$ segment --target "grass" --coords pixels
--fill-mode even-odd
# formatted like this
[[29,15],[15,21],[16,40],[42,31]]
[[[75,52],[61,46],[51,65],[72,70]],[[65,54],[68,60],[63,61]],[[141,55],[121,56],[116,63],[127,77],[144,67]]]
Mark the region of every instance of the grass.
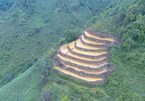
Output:
[[[83,28],[83,26],[89,18],[93,16],[90,9],[88,7],[88,3],[82,2],[84,6],[80,6],[80,2],[76,1],[72,1],[69,5],[65,5],[66,2],[62,2],[57,0],[42,1],[36,0],[29,1],[23,0],[13,0],[12,6],[0,15],[0,23],[1,21],[0,28],[0,70],[1,68],[0,75],[0,87],[1,87],[16,77],[20,75],[24,72],[30,67],[42,56],[44,52],[48,50],[52,47],[54,47],[58,44],[62,37],[64,37],[64,33],[68,30],[84,29]],[[99,6],[109,5],[110,1],[109,3],[102,2]],[[98,4],[98,2],[94,1],[94,4]],[[96,7],[92,9],[98,9],[98,7]],[[96,14],[100,13],[96,11]]]
[[[64,76],[59,75],[55,73],[49,74],[52,75],[48,77],[48,80],[51,80],[45,86],[42,91],[44,93],[51,90],[52,88],[53,92],[52,91],[51,94],[52,101],[64,101],[60,99],[62,94],[66,96],[70,99],[72,99],[78,101],[123,101],[121,100],[128,101],[144,101],[145,97],[144,94],[145,90],[142,88],[145,88],[144,83],[145,79],[143,75],[144,75],[144,71],[141,69],[139,69],[135,66],[126,61],[125,61],[123,57],[128,56],[133,54],[137,54],[135,52],[131,51],[127,53],[121,52],[119,46],[118,46],[116,47],[115,47],[111,50],[110,51],[111,56],[110,57],[112,62],[113,74],[112,74],[108,77],[107,78],[107,82],[104,84],[100,86],[95,86],[90,88],[89,86],[86,86],[86,84],[83,84],[68,78]],[[132,54],[129,53],[131,52]]]
[[[130,49],[126,50],[122,47],[123,43],[122,41],[119,45],[113,48],[109,51],[113,70],[113,73],[107,78],[107,82],[103,85],[90,88],[85,85],[72,80],[64,76],[61,76],[53,72],[50,72],[52,67],[52,57],[49,57],[49,55],[53,55],[54,50],[49,49],[58,45],[61,41],[62,33],[65,32],[65,29],[72,29],[72,30],[76,27],[81,30],[86,27],[91,27],[95,30],[98,30],[109,33],[112,33],[122,39],[122,35],[121,28],[128,31],[128,26],[132,25],[135,25],[132,23],[140,23],[137,21],[143,22],[145,17],[144,16],[140,19],[134,22],[130,22],[129,25],[124,27],[124,26],[117,25],[120,20],[118,21],[115,13],[117,8],[119,7],[127,9],[130,4],[134,2],[133,0],[128,0],[119,4],[113,6],[104,11],[100,15],[96,11],[96,16],[89,20],[92,16],[88,7],[89,5],[83,8],[78,8],[79,10],[68,9],[74,13],[75,15],[78,10],[80,15],[73,16],[66,12],[63,3],[57,2],[55,0],[43,2],[36,0],[36,2],[28,3],[32,5],[32,8],[25,8],[21,2],[16,0],[16,3],[21,3],[14,6],[0,17],[1,22],[0,27],[0,80],[0,101],[45,101],[46,99],[52,101],[68,101],[72,100],[79,101],[144,101],[145,97],[144,95],[145,93],[145,76],[144,61],[145,51],[142,44],[138,44],[138,47],[131,47]],[[43,71],[46,67],[46,63],[49,67],[49,72],[47,76],[43,74]],[[55,7],[59,7],[63,10],[60,12],[52,12],[57,8]],[[49,50],[48,56],[44,55],[44,51]],[[67,7],[70,8],[77,7],[77,2],[76,5],[69,5],[73,7]],[[84,18],[83,14],[87,14]],[[88,22],[85,27],[83,25]],[[47,61],[43,58],[47,57]],[[34,10],[31,15],[30,12]],[[124,12],[128,14],[128,11]],[[120,15],[120,12],[116,13]],[[58,19],[64,19],[61,21]],[[60,5],[55,5],[57,3]],[[77,21],[80,20],[80,22]]]
[[[108,84],[107,82],[104,86],[108,95],[111,96],[112,99],[116,101],[123,101],[121,100],[130,101],[137,101],[135,100],[143,101],[144,99],[143,91],[145,90],[141,89],[145,87],[143,84],[144,80],[142,69],[138,69],[138,68],[134,66],[130,63],[125,62],[123,57],[127,56],[131,53],[118,52],[117,50],[111,52],[113,56],[111,57],[112,59],[113,68],[114,72],[108,79]],[[136,54],[134,53],[132,52],[132,54]]]
[[12,81],[7,84],[3,87],[0,88],[0,101],[38,101],[41,93],[39,92],[41,92],[41,88],[40,83],[42,79],[42,75],[40,71],[41,71],[44,66],[45,68],[46,61],[43,59],[39,59],[35,64],[19,76]]

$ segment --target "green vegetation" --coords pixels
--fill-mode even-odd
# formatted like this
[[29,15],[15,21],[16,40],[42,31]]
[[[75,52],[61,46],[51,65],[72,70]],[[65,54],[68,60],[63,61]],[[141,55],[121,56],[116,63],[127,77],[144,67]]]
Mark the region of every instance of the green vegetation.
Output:
[[[95,14],[99,14],[104,6],[106,6],[110,4],[110,0],[106,2],[102,2],[101,1],[100,6],[94,8],[93,6],[89,5],[90,1],[91,0],[82,1],[84,0],[78,1],[69,0],[69,5],[66,5],[68,1],[62,0],[63,1],[57,0],[42,1],[36,0],[8,0],[7,2],[3,0],[0,0],[0,4],[4,5],[3,9],[7,8],[8,9],[2,11],[4,12],[0,16],[0,70],[0,87],[1,87],[18,76],[29,68],[42,56],[44,52],[48,50],[52,47],[56,47],[63,40],[64,36],[68,36],[63,34],[75,30],[75,34],[77,30],[82,30],[83,26],[86,22],[86,20],[92,17],[93,16],[92,12],[92,8],[94,10],[99,10],[100,12],[96,11]],[[93,5],[97,4],[100,2],[96,1],[93,1]],[[82,5],[84,6],[79,6]]]
[[[7,3],[2,0],[0,0],[0,5],[2,4],[1,8],[4,8],[0,12],[2,12],[0,16],[0,86],[0,101],[74,101],[141,101],[145,101],[145,67],[145,23],[145,0],[100,0],[51,0],[47,1],[31,0],[8,0]],[[53,63],[53,58],[59,45],[69,42],[75,39],[79,34],[83,30],[88,27],[91,27],[95,30],[99,30],[106,33],[111,33],[119,38],[120,38],[120,44],[110,50],[110,58],[112,63],[113,73],[107,78],[107,82],[103,85],[95,87],[75,81],[69,78],[58,74],[52,69]]]
[[[143,101],[145,98],[144,94],[143,94],[145,86],[143,84],[145,80],[144,76],[145,70],[144,68],[145,64],[145,60],[144,56],[145,54],[144,50],[145,42],[144,44],[145,36],[145,28],[144,30],[145,25],[144,20],[145,22],[145,13],[141,11],[143,11],[143,1],[145,0],[141,0],[139,1],[135,1],[130,4],[126,4],[127,8],[124,8],[125,4],[123,6],[119,4],[115,7],[111,7],[106,11],[98,17],[98,18],[92,26],[94,29],[98,30],[98,29],[103,31],[112,33],[117,36],[120,37],[121,41],[120,45],[110,51],[113,68],[114,72],[112,76],[108,78],[108,81],[104,86],[108,95],[112,97],[113,100],[122,101],[122,100],[129,101]],[[112,14],[110,16],[110,10]]]
[[46,63],[47,62],[43,59],[39,59],[35,64],[36,65],[34,65],[27,70],[18,77],[13,80],[0,89],[0,101],[17,101],[15,100],[20,101],[36,101],[40,100],[37,98],[39,98],[41,89],[39,85],[40,85],[42,77],[42,75],[40,71],[45,67]]

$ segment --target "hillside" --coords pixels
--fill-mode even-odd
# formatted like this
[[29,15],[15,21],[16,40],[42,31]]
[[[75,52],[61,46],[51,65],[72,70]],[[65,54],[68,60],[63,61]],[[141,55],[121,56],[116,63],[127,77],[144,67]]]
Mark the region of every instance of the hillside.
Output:
[[106,76],[111,72],[111,68],[108,56],[108,51],[109,46],[112,46],[116,44],[117,43],[117,39],[114,37],[113,36],[104,34],[99,32],[95,32],[91,29],[86,29],[79,37],[79,38],[71,42],[60,47],[60,50],[59,48],[57,54],[55,57],[55,64],[53,68],[59,72],[57,73],[60,73],[74,79],[74,80],[78,79],[81,81],[87,82],[89,84],[100,84],[106,81]]
[[[0,70],[0,101],[144,101],[145,99],[145,67],[145,47],[145,0],[118,0],[117,2],[113,2],[117,0],[103,0],[99,1],[95,0],[51,0],[47,1],[31,0],[9,0],[5,3],[4,0],[0,0],[0,5],[3,10],[0,10]],[[93,28],[95,31],[99,31],[117,36],[120,40],[120,44],[117,46],[109,50],[109,57],[111,60],[111,64],[113,69],[113,73],[107,79],[106,83],[102,85],[93,87],[90,84],[89,86],[83,83],[78,80],[74,81],[68,77],[58,74],[54,71],[52,69],[54,55],[55,55],[58,48],[62,44],[70,42],[76,39],[81,31],[89,27]]]
[[[1,68],[0,75],[0,87],[10,81],[14,78],[18,76],[30,67],[42,56],[45,51],[49,50],[52,46],[55,47],[59,42],[64,35],[65,34],[61,34],[67,31],[65,30],[70,30],[75,29],[77,31],[81,29],[85,23],[87,19],[91,18],[94,15],[96,15],[100,13],[105,7],[111,3],[111,0],[106,0],[105,2],[91,1],[88,0],[84,1],[83,0],[77,1],[70,0],[68,5],[66,5],[68,2],[62,0],[61,2],[58,0],[41,1],[37,0],[25,0],[5,1],[1,0],[2,4],[2,5],[6,5],[2,8],[7,8],[0,17],[0,23],[1,21],[0,28],[0,59]],[[96,4],[98,5],[99,2],[99,6],[93,6]],[[82,6],[79,5],[84,5]],[[99,13],[98,11],[99,8]]]
[[120,37],[121,42],[120,46],[117,47],[111,50],[110,52],[112,60],[113,68],[114,71],[113,76],[108,79],[109,83],[105,84],[105,88],[109,86],[108,94],[115,100],[127,100],[125,101],[132,100],[136,100],[143,101],[145,98],[144,94],[145,90],[143,90],[145,87],[143,84],[145,83],[144,80],[145,82],[144,76],[145,70],[144,65],[145,67],[145,57],[144,59],[145,53],[145,48],[144,50],[145,44],[145,16],[144,6],[145,2],[144,0],[134,1],[132,0],[131,4],[126,3],[129,1],[127,1],[121,4],[117,4],[116,6],[112,5],[109,9],[105,11],[99,16],[93,19],[94,24],[88,25],[91,26],[96,30],[101,30],[105,32],[109,32]]
[[41,82],[41,79],[42,75],[40,71],[43,69],[41,68],[46,66],[46,61],[44,59],[40,59],[34,64],[36,65],[34,65],[28,69],[18,77],[13,80],[9,83],[3,87],[0,88],[0,101],[16,101],[14,100],[21,101],[39,101],[40,91],[41,93],[41,88],[39,86]]

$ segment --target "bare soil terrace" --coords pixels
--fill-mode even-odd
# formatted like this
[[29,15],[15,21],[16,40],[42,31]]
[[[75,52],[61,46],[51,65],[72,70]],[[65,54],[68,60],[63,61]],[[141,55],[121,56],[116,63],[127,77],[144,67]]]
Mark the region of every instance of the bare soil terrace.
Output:
[[[107,73],[110,72],[109,64],[110,64],[108,57],[107,46],[111,44],[112,45],[114,45],[116,42],[116,38],[110,35],[107,35],[94,32],[90,29],[88,29],[82,33],[78,39],[68,44],[66,44],[60,47],[56,56],[57,60],[58,58],[59,62],[58,64],[56,60],[56,65],[55,63],[54,69],[62,73],[67,76],[68,76],[81,80],[92,83],[93,82],[103,82],[101,81],[105,80],[106,76],[105,74],[109,74]],[[100,76],[100,75],[104,75],[105,76]]]

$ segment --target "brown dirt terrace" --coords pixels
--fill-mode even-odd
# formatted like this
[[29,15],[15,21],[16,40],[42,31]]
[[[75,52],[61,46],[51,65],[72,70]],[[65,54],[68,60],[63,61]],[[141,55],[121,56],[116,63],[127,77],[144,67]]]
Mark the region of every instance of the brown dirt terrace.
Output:
[[116,44],[116,38],[111,35],[106,35],[101,33],[97,33],[90,29],[88,29],[82,33],[78,39],[68,44],[66,44],[60,47],[56,56],[56,62],[54,68],[54,69],[67,76],[77,79],[85,81],[89,83],[97,83],[101,82],[105,80],[107,74],[111,71],[110,64],[108,57],[107,47],[108,49],[108,47],[113,45]]

